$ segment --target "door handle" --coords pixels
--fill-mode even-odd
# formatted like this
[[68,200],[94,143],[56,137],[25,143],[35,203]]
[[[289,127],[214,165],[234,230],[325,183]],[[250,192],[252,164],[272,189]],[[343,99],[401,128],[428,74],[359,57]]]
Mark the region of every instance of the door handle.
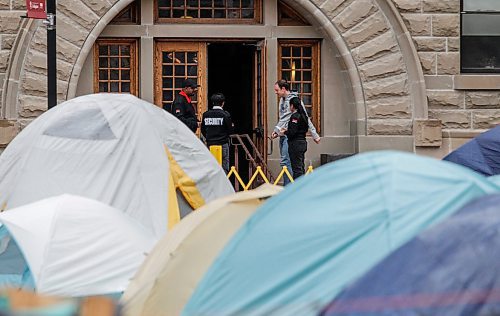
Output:
[[268,150],[268,154],[267,155],[269,156],[273,154],[273,140],[272,138],[268,136],[267,138],[269,139],[270,146],[270,150]]

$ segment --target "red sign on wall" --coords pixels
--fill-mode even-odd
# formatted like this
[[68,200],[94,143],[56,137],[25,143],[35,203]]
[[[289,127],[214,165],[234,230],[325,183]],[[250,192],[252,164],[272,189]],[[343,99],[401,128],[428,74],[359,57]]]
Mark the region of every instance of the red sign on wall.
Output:
[[27,13],[27,17],[29,18],[40,19],[45,19],[47,18],[46,9],[46,0],[26,0]]

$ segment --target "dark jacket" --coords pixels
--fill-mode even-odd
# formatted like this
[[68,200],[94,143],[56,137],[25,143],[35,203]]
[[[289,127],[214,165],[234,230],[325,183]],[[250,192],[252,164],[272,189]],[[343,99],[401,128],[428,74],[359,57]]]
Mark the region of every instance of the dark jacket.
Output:
[[196,132],[198,125],[196,113],[195,109],[191,102],[188,101],[185,96],[178,94],[174,100],[172,106],[171,113],[184,123],[188,128],[194,132]]
[[305,140],[306,138],[306,134],[308,130],[308,123],[306,119],[297,112],[294,112],[290,117],[290,119],[288,123],[288,128],[285,134],[287,137],[289,142],[296,140]]
[[215,105],[212,109],[204,113],[203,112],[203,116],[201,126],[201,133],[205,136],[208,146],[215,145],[221,145],[229,143],[229,137],[233,129],[233,125],[230,114],[222,109],[223,108]]

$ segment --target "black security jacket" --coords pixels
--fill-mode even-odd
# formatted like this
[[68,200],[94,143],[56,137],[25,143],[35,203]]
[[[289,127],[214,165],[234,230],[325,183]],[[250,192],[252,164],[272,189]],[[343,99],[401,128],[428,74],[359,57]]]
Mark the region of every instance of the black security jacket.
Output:
[[233,126],[230,114],[226,111],[224,111],[221,107],[215,106],[212,109],[204,113],[201,124],[201,132],[205,137],[208,145],[221,145],[229,142],[229,137],[232,132]]
[[306,138],[306,134],[308,130],[308,124],[304,117],[302,116],[297,112],[296,112],[292,114],[288,123],[288,128],[285,134],[287,136],[289,143],[290,141],[299,140],[305,140]]
[[196,132],[198,125],[195,109],[192,103],[188,102],[186,98],[182,95],[178,94],[174,100],[172,104],[172,111],[171,113],[184,123],[188,128],[194,132]]

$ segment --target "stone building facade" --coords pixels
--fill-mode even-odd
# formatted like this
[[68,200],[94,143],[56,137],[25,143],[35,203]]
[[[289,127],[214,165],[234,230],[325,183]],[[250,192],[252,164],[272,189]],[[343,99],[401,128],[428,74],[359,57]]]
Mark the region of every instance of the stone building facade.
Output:
[[[320,153],[350,153],[381,149],[397,149],[440,158],[472,137],[500,123],[500,75],[460,74],[460,0],[282,0],[310,23],[314,37],[321,37],[321,98],[319,122],[323,139],[321,145],[310,144],[307,158],[317,165]],[[22,128],[46,110],[46,31],[41,21],[21,19],[25,12],[25,0],[0,0],[0,147],[5,147]],[[58,98],[60,102],[89,92],[93,46],[98,38],[119,34],[120,30],[109,26],[110,21],[133,0],[59,0],[57,4]],[[265,132],[269,136],[277,119],[276,102],[272,87],[278,76],[275,70],[278,61],[270,59],[275,52],[281,29],[269,19],[276,15],[277,0],[263,0],[264,12],[263,25],[230,27],[226,25],[192,26],[197,38],[209,36],[211,26],[224,39],[232,38],[231,31],[239,32],[238,38],[247,37],[268,39],[267,70],[265,74],[266,106]],[[157,37],[169,37],[169,29],[175,29],[182,34],[182,25],[157,25],[153,16],[154,0],[141,0],[142,21],[135,34],[143,47],[149,47],[151,51],[141,50],[141,78],[152,77],[152,49]],[[140,97],[153,102],[153,83],[140,81]],[[299,37],[306,32],[294,27],[292,31]],[[271,163],[278,161],[276,151],[268,158]]]

